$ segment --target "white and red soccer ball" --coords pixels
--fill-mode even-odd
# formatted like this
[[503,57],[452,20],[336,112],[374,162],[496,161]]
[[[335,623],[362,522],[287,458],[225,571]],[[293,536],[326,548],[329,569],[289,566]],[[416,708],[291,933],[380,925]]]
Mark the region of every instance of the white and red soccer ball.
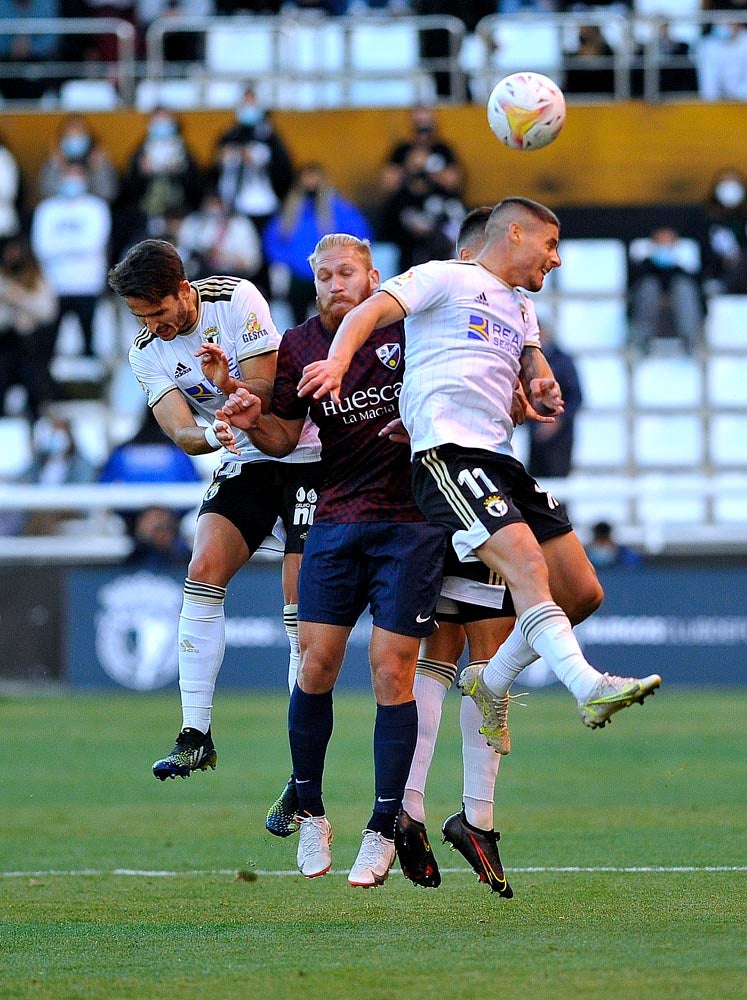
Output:
[[502,143],[512,149],[530,151],[544,148],[557,137],[565,123],[566,109],[564,95],[556,83],[548,77],[536,72],[517,72],[503,78],[493,88],[487,103],[487,116],[491,130]]

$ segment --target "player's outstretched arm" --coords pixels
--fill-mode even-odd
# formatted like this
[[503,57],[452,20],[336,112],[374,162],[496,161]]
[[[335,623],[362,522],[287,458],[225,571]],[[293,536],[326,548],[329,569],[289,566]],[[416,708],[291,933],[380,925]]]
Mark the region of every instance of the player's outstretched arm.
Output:
[[316,400],[329,393],[335,402],[339,402],[339,395],[343,378],[355,354],[370,336],[373,330],[401,320],[406,315],[400,304],[387,292],[378,292],[355,307],[344,318],[332,342],[327,358],[305,366],[298,388],[299,396],[311,395]]
[[274,457],[282,457],[291,453],[299,442],[304,420],[285,420],[273,414],[262,414],[263,401],[256,395],[241,387],[230,395],[223,407],[216,411],[216,418],[247,433],[255,446],[265,453]]

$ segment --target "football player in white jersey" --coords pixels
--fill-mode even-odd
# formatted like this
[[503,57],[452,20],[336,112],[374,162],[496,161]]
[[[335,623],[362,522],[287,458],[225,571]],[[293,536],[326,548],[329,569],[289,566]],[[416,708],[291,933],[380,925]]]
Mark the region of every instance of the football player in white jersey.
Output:
[[[399,407],[413,450],[413,486],[417,502],[428,519],[453,531],[454,547],[463,561],[479,558],[506,581],[513,597],[518,620],[511,634],[485,665],[467,666],[459,679],[460,688],[472,697],[484,716],[482,732],[499,753],[510,749],[507,721],[508,689],[523,668],[541,656],[575,697],[585,726],[603,727],[613,714],[650,695],[662,682],[655,673],[641,680],[603,675],[585,660],[566,614],[551,595],[542,535],[531,531],[519,507],[530,507],[550,526],[558,505],[551,495],[541,492],[512,453],[510,405],[517,375],[532,406],[542,416],[563,412],[562,394],[542,353],[534,305],[524,291],[539,292],[548,273],[559,265],[559,220],[547,207],[526,198],[509,197],[496,204],[486,225],[486,244],[474,262],[431,261],[383,283],[378,293],[348,313],[334,338],[327,359],[307,365],[299,385],[299,394],[338,398],[342,379],[356,351],[378,327],[405,318],[406,372]],[[569,523],[566,532],[544,543],[573,560],[578,542]]]
[[[289,681],[294,682],[298,659],[297,610],[297,578],[303,540],[312,520],[318,492],[319,442],[314,426],[306,424],[297,449],[284,459],[271,459],[253,446],[246,435],[232,433],[214,416],[232,391],[243,385],[269,403],[280,339],[264,298],[248,280],[219,275],[189,283],[179,253],[166,241],[147,240],[133,246],[109,274],[109,284],[143,325],[129,352],[130,365],[162,430],[190,456],[216,452],[229,442],[200,508],[178,627],[179,680],[182,708],[182,727],[172,751],[153,765],[153,774],[161,780],[215,767],[217,759],[211,731],[213,694],[225,647],[224,600],[229,582],[272,531],[280,516],[287,536],[283,566],[284,620],[291,648]],[[195,413],[208,423],[198,424]]]

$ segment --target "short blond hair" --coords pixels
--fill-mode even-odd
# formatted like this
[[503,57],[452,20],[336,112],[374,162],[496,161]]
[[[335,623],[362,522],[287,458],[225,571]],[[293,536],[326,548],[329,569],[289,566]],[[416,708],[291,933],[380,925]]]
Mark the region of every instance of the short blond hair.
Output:
[[347,233],[331,233],[323,236],[316,245],[312,254],[307,259],[315,275],[319,255],[330,250],[341,248],[349,248],[358,253],[369,270],[374,268],[372,257],[370,240],[362,239]]

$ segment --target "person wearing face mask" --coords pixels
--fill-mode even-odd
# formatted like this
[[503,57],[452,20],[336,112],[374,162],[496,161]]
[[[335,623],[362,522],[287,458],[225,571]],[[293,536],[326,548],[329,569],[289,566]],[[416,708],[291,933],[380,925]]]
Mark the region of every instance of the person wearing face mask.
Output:
[[119,181],[117,171],[110,157],[96,140],[84,118],[78,114],[67,117],[62,121],[57,139],[46,162],[42,166],[39,183],[41,197],[47,197],[58,193],[65,168],[71,164],[79,164],[85,167],[87,190],[111,204],[117,196]]
[[264,260],[259,236],[251,220],[234,212],[226,211],[217,192],[209,191],[204,197],[198,210],[187,215],[179,224],[175,241],[183,260],[191,264],[194,279],[203,278],[213,274],[228,274],[238,277],[252,279],[262,266]]
[[[251,221],[261,236],[269,221],[279,209],[291,188],[294,172],[290,153],[275,129],[269,114],[259,101],[254,87],[250,84],[245,90],[241,101],[236,110],[236,122],[218,140],[211,179],[226,210],[241,214]],[[270,293],[269,272],[266,262],[252,280],[266,296]]]
[[[696,66],[700,98],[707,101],[734,100],[747,101],[747,23],[736,21],[719,20],[713,22],[708,33],[701,38],[696,48]],[[719,3],[719,9],[747,11],[747,5],[736,1],[731,3]]]
[[165,217],[172,210],[185,214],[197,208],[202,196],[203,178],[201,169],[189,149],[176,116],[168,109],[156,108],[150,117],[145,138],[134,152],[122,179],[121,196],[115,207],[115,234],[113,252],[116,257],[126,248],[144,238],[165,238]]
[[708,227],[705,273],[709,289],[715,294],[747,294],[747,176],[737,169],[728,168],[718,172],[714,179],[706,200],[706,212]]
[[331,232],[344,232],[361,239],[371,239],[372,229],[364,214],[333,187],[323,167],[316,163],[309,163],[302,168],[281,209],[269,222],[264,233],[263,242],[265,255],[269,264],[282,264],[289,270],[290,279],[287,297],[297,326],[303,323],[316,303],[316,289],[308,258],[321,237]]
[[670,332],[681,341],[688,353],[692,353],[700,344],[705,313],[705,305],[699,261],[695,264],[689,251],[689,246],[673,227],[661,227],[654,230],[647,240],[635,240],[631,246],[629,266],[630,343],[644,354],[648,354],[653,340],[665,332]]
[[464,172],[458,156],[453,147],[440,137],[434,108],[419,105],[411,110],[411,135],[395,145],[387,158],[380,180],[381,196],[385,198],[400,190],[407,182],[410,175],[417,169],[426,173],[430,181],[449,195],[460,196],[464,186]]
[[85,355],[93,358],[93,322],[96,307],[106,288],[109,243],[111,232],[111,211],[105,200],[87,191],[85,167],[72,162],[63,169],[57,194],[41,200],[33,212],[31,227],[31,245],[46,278],[59,296],[60,310],[55,326],[55,339],[63,318],[72,312],[77,318],[81,329]]
[[586,547],[586,553],[591,563],[597,571],[613,567],[632,568],[638,568],[643,565],[643,559],[640,553],[633,549],[618,542],[614,537],[612,525],[604,520],[594,524],[592,528],[592,535]]

